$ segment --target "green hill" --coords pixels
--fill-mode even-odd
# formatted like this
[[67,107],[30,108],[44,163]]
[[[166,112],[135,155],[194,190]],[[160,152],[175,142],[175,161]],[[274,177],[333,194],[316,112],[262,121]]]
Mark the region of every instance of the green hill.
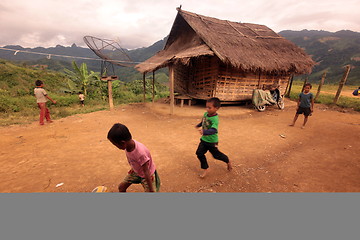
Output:
[[339,31],[334,33],[325,31],[314,31],[305,30],[301,31],[283,31],[278,34],[293,42],[300,47],[304,48],[307,53],[312,56],[313,60],[317,62],[317,64],[314,68],[312,73],[309,78],[310,81],[317,82],[320,80],[322,74],[326,69],[327,73],[327,83],[338,83],[342,77],[344,70],[344,66],[350,64],[352,68],[348,77],[347,84],[352,85],[360,85],[360,33],[349,31]]
[[20,96],[29,94],[33,95],[34,83],[38,78],[46,83],[46,89],[50,91],[57,92],[62,89],[67,88],[67,82],[68,80],[65,75],[59,72],[43,69],[45,70],[29,67],[24,64],[23,66],[14,64],[8,61],[2,60],[0,58],[0,91],[4,94],[16,95]]

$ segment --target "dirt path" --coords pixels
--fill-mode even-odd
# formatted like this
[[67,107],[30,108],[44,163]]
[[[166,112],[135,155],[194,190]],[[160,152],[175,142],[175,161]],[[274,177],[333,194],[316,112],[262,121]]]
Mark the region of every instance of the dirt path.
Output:
[[[262,113],[245,106],[225,106],[220,109],[219,149],[228,155],[234,164],[233,172],[227,172],[225,164],[215,160],[208,154],[210,169],[208,176],[203,180],[198,177],[199,163],[194,153],[199,142],[199,136],[194,127],[205,110],[203,106],[175,107],[175,115],[170,116],[168,106],[164,104],[147,105],[137,104],[120,106],[114,111],[104,111],[68,117],[41,127],[35,122],[31,124],[0,128],[1,139],[0,144],[0,192],[88,192],[98,185],[106,185],[111,192],[116,192],[118,183],[123,179],[129,169],[124,153],[110,144],[106,138],[107,132],[114,123],[121,122],[128,126],[135,139],[144,143],[150,149],[162,181],[161,192],[360,192],[360,136],[360,114],[334,111],[317,104],[314,115],[310,118],[306,129],[299,128],[304,117],[300,117],[295,127],[288,127],[295,112],[294,102],[286,101],[286,108],[281,111],[272,106]],[[130,192],[143,191],[141,186],[135,185],[129,188]]]

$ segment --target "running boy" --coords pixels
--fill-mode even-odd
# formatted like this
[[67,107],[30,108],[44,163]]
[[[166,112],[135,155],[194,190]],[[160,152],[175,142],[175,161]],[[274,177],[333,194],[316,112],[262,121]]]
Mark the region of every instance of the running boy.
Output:
[[126,126],[117,122],[109,131],[107,137],[110,142],[118,148],[125,151],[127,159],[131,168],[128,174],[120,184],[118,188],[120,192],[126,192],[127,188],[132,184],[137,184],[141,183],[146,193],[147,192],[152,192],[159,191],[160,185],[160,179],[158,175],[149,150],[141,143],[133,139],[131,134]]
[[299,98],[297,104],[297,110],[294,118],[292,124],[290,124],[290,126],[294,126],[296,121],[297,121],[298,117],[300,114],[304,114],[304,121],[302,127],[303,128],[305,128],[305,126],[308,120],[308,116],[310,116],[312,114],[314,105],[314,97],[310,90],[312,87],[313,86],[309,83],[306,83],[304,86],[303,93],[302,91],[299,95]]
[[205,177],[207,173],[207,169],[209,168],[205,154],[208,150],[216,160],[220,160],[227,163],[227,168],[230,172],[232,169],[232,167],[228,157],[223,153],[218,150],[218,129],[219,119],[217,111],[221,106],[220,100],[217,98],[211,98],[207,100],[206,105],[207,112],[204,113],[202,120],[196,127],[197,128],[203,127],[199,131],[202,136],[197,150],[196,154],[201,164],[202,173],[200,175],[201,178]]
[[41,80],[37,80],[35,83],[36,87],[34,90],[34,94],[36,98],[38,107],[39,107],[40,111],[40,120],[39,118],[40,125],[44,125],[44,117],[46,118],[47,122],[51,123],[50,113],[47,107],[46,106],[46,102],[49,100],[56,104],[56,101],[51,98],[47,95],[47,93],[43,87],[44,85],[42,81]]

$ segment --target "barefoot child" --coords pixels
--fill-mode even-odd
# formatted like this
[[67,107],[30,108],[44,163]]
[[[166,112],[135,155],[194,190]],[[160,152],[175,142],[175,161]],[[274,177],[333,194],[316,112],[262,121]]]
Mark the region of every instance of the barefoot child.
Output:
[[118,148],[125,151],[127,159],[131,168],[128,174],[120,184],[118,188],[120,192],[126,192],[127,188],[132,184],[137,184],[141,183],[146,193],[147,192],[152,192],[159,191],[160,185],[160,180],[158,175],[149,150],[141,143],[133,139],[131,134],[126,126],[117,122],[109,131],[107,137],[110,142]]
[[48,123],[51,123],[50,113],[47,107],[46,106],[46,102],[49,100],[55,104],[56,104],[56,101],[51,98],[47,95],[47,93],[43,87],[44,85],[42,81],[41,80],[37,80],[35,83],[36,87],[34,90],[34,94],[36,98],[38,107],[40,110],[40,114],[39,121],[40,125],[44,125],[44,117]]
[[297,121],[298,117],[300,114],[304,114],[304,121],[302,127],[303,128],[305,128],[305,126],[308,120],[308,116],[310,116],[312,114],[314,105],[314,97],[310,90],[312,87],[313,86],[309,83],[306,83],[304,86],[303,93],[302,91],[299,95],[299,98],[297,104],[297,110],[294,118],[292,124],[290,124],[290,126],[294,126],[296,121]]
[[202,120],[196,127],[197,128],[203,127],[199,131],[202,136],[197,150],[196,154],[201,164],[202,174],[201,172],[200,177],[205,177],[208,168],[209,168],[205,154],[209,150],[214,158],[222,161],[227,163],[227,169],[231,172],[232,167],[228,157],[223,153],[219,151],[217,146],[218,144],[218,130],[219,118],[217,112],[221,105],[219,98],[210,98],[206,103],[207,112],[204,113]]

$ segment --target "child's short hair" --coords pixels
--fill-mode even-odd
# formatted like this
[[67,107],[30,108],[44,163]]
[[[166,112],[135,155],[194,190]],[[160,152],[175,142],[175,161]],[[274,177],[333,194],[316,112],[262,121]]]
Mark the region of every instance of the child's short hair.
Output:
[[221,106],[221,102],[219,98],[215,97],[211,98],[206,101],[209,103],[213,103],[213,106],[217,108],[220,108]]
[[132,139],[132,136],[130,132],[126,126],[120,123],[115,123],[109,131],[107,137],[112,143],[118,143],[121,141],[128,141]]
[[304,87],[309,86],[311,90],[312,87],[312,84],[310,83],[306,83],[304,86]]
[[44,83],[40,80],[36,80],[35,83],[36,86],[40,86]]

